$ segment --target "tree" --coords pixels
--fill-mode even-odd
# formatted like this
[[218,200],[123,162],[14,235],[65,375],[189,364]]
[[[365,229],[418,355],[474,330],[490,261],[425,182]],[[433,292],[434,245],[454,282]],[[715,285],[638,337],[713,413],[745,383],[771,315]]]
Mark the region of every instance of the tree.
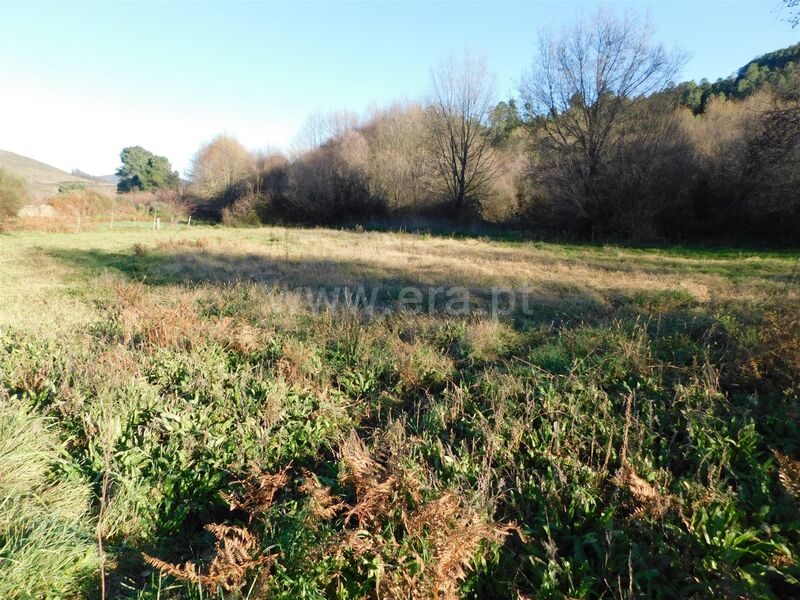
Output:
[[800,0],[783,0],[786,7],[789,11],[788,20],[792,27],[797,27],[800,23]]
[[313,112],[306,117],[296,136],[293,144],[295,153],[299,154],[312,151],[345,134],[358,128],[358,115],[350,111],[344,110],[338,110],[325,114],[318,111]]
[[188,187],[186,181],[180,181],[175,185],[158,191],[155,195],[155,202],[151,203],[151,209],[155,209],[159,216],[167,217],[172,224],[181,219],[185,219],[190,216],[194,208],[192,199],[188,191]]
[[432,94],[430,104],[429,145],[435,168],[443,185],[445,195],[454,215],[461,215],[466,205],[479,199],[481,191],[494,175],[496,167],[488,127],[494,96],[494,78],[487,72],[485,61],[476,60],[466,53],[460,61],[450,57],[431,72]]
[[600,11],[591,18],[585,18],[555,34],[546,31],[541,37],[539,51],[531,70],[523,80],[520,91],[525,106],[528,128],[542,140],[541,149],[554,155],[561,171],[561,181],[567,184],[560,190],[580,216],[590,222],[601,208],[600,187],[604,162],[619,138],[618,130],[637,102],[665,88],[670,82],[683,61],[682,57],[668,53],[662,46],[654,41],[651,26],[629,15],[619,18],[610,13]]
[[0,230],[2,230],[9,219],[14,218],[28,198],[28,192],[25,180],[15,176],[0,167]]
[[370,193],[366,173],[369,150],[367,142],[360,132],[350,131],[319,148],[305,153],[292,163],[288,175],[285,206],[291,218],[311,223],[324,223],[345,222],[349,219],[369,218],[382,210],[380,204]]
[[232,189],[251,175],[253,166],[253,159],[249,151],[234,138],[223,134],[219,135],[199,149],[192,162],[191,181],[199,195],[209,201],[222,199],[226,194],[230,195]]
[[522,124],[518,109],[514,99],[510,99],[508,102],[502,101],[497,104],[490,114],[491,131],[494,138],[498,141],[503,142],[507,140],[514,130]]
[[168,159],[162,156],[158,156],[140,146],[125,147],[120,154],[122,164],[117,170],[116,174],[120,178],[117,186],[118,192],[128,192],[136,190],[147,191],[153,191],[174,185],[179,181],[178,173],[173,171]]
[[388,210],[393,213],[410,210],[420,210],[427,199],[430,181],[430,164],[426,159],[426,126],[425,111],[421,106],[413,104],[406,105],[396,104],[384,110],[375,113],[363,130],[369,149],[367,173],[371,193],[382,200]]

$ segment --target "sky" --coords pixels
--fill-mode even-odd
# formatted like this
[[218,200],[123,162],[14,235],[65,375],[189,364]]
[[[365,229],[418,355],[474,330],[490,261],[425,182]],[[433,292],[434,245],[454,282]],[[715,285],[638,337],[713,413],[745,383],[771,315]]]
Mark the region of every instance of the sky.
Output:
[[725,77],[755,56],[798,42],[800,33],[783,20],[780,0],[705,2],[701,1],[577,2],[187,2],[46,2],[0,0],[0,148],[22,154],[68,171],[76,168],[97,175],[113,173],[119,163],[119,152],[124,146],[139,145],[168,158],[179,172],[186,173],[197,148],[218,133],[231,134],[252,150],[289,149],[305,117],[312,112],[348,109],[362,114],[396,100],[413,100],[427,93],[431,67],[451,53],[469,51],[484,55],[498,82],[498,99],[515,96],[520,79],[534,58],[537,36],[545,27],[557,28],[602,5],[618,11],[630,10],[649,17],[661,42],[690,56],[678,80]]

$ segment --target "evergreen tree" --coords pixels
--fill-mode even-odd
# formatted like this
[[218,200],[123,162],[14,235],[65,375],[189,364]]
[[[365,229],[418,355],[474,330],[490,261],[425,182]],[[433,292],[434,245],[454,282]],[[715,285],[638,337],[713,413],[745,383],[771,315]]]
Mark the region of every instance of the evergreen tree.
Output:
[[178,173],[173,171],[168,159],[162,156],[158,156],[140,146],[125,147],[120,154],[121,164],[116,173],[120,178],[117,188],[119,192],[127,192],[135,190],[152,191],[173,185],[179,181]]

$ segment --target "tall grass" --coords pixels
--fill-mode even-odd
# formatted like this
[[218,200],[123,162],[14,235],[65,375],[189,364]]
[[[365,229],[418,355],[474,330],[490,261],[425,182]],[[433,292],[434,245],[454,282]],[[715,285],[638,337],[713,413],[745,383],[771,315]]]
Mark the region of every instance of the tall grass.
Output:
[[[538,260],[540,280],[560,278],[560,303],[543,296],[534,317],[449,316],[444,314],[312,312],[264,276],[266,266],[281,262],[286,276],[324,278],[326,265],[314,261],[321,253],[352,258],[349,233],[327,232],[274,232],[259,242],[255,233],[221,229],[190,239],[176,237],[85,257],[60,281],[93,304],[92,318],[56,337],[17,325],[0,336],[0,383],[6,395],[0,413],[0,487],[3,499],[0,597],[101,594],[97,536],[102,542],[107,597],[156,598],[600,598],[786,598],[797,594],[800,529],[797,525],[800,424],[797,307],[785,300],[798,292],[779,257],[749,261],[744,275],[693,273],[703,260],[638,252],[642,260],[671,267],[643,278],[628,250],[518,249],[486,242],[372,236],[367,241],[390,255],[346,265],[363,279],[413,253],[477,288],[493,278],[514,277],[514,263]],[[36,243],[61,248],[80,236],[40,237]],[[580,280],[586,272],[604,296],[584,294]],[[86,244],[121,244],[98,234],[86,234]],[[725,257],[716,268],[735,270],[736,257]],[[424,269],[411,262],[406,272],[422,278]],[[685,293],[668,293],[682,277]],[[485,274],[484,265],[499,264],[497,274]]]
[[0,407],[0,598],[64,597],[76,596],[86,589],[96,575],[97,556],[90,513],[90,489],[64,453],[62,445],[43,418],[32,415],[20,402],[6,399]]

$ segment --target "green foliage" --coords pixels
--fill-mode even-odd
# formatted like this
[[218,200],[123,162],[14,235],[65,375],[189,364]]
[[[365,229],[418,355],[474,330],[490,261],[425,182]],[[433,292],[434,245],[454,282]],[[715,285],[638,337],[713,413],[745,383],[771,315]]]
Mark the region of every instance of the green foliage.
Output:
[[[86,266],[95,312],[90,326],[64,337],[5,331],[0,348],[0,392],[4,393],[0,423],[0,486],[14,520],[30,513],[36,524],[66,513],[76,520],[66,541],[48,532],[43,547],[63,548],[57,556],[25,552],[43,536],[19,536],[3,552],[20,569],[19,581],[37,581],[89,597],[99,595],[92,533],[97,526],[106,548],[109,598],[222,598],[223,592],[143,561],[142,551],[168,565],[196,565],[197,572],[207,573],[216,551],[207,525],[221,524],[247,531],[257,542],[252,558],[265,561],[240,574],[245,585],[223,597],[330,598],[427,597],[442,578],[458,598],[597,598],[619,589],[618,596],[666,598],[789,598],[798,584],[800,461],[797,385],[800,363],[798,308],[770,297],[768,308],[732,300],[701,302],[686,288],[658,287],[656,275],[634,290],[613,289],[613,307],[600,298],[588,300],[581,317],[567,316],[566,297],[548,319],[453,317],[443,315],[312,313],[296,309],[282,294],[258,284],[217,283],[218,270],[185,287],[179,277],[150,277],[171,244],[222,263],[232,256],[218,251],[227,235],[237,240],[281,243],[283,233],[197,228],[156,246],[146,243]],[[571,260],[603,271],[658,268],[673,275],[734,288],[743,277],[755,277],[759,285],[796,294],[787,255],[746,256],[733,250],[635,249],[535,245],[563,274]],[[453,251],[517,252],[521,244],[468,241]],[[442,566],[458,547],[459,576]],[[347,233],[314,230],[310,242]],[[414,243],[443,251],[441,239]],[[69,496],[70,511],[51,508]],[[281,480],[268,495],[263,480]],[[93,249],[103,238],[88,237]]]
[[[536,330],[502,343],[501,360],[474,360],[457,348],[473,348],[464,326],[433,322],[416,332],[416,344],[424,343],[427,369],[445,371],[414,380],[391,341],[402,321],[364,325],[346,318],[318,317],[312,330],[302,326],[298,323],[277,333],[268,347],[252,352],[236,352],[200,335],[190,348],[148,347],[148,339],[133,337],[125,359],[136,361],[139,375],[94,367],[96,350],[74,352],[58,345],[10,339],[4,353],[5,388],[60,415],[59,425],[86,477],[98,481],[105,468],[105,444],[112,444],[112,495],[103,526],[109,548],[122,556],[137,547],[158,547],[166,555],[187,556],[177,537],[196,540],[201,524],[219,521],[228,511],[220,493],[232,491],[254,463],[268,471],[310,469],[347,497],[347,490],[336,483],[343,438],[348,430],[373,431],[375,449],[426,473],[434,490],[504,487],[493,511],[514,517],[526,540],[510,539],[477,562],[463,589],[479,597],[500,597],[516,591],[543,597],[597,597],[610,581],[643,596],[729,595],[777,598],[783,586],[796,584],[798,541],[790,500],[783,496],[769,448],[787,446],[766,425],[787,407],[775,398],[754,413],[747,395],[722,393],[708,373],[721,358],[703,331],[652,331],[630,322],[565,329],[546,345]],[[257,527],[278,557],[270,578],[274,597],[328,597],[334,577],[340,598],[356,597],[377,587],[388,560],[416,561],[417,541],[370,559],[325,551],[345,523],[338,518],[311,526],[309,508],[299,491],[288,489]],[[204,331],[213,331],[215,320],[245,309],[240,292],[230,290],[229,303],[206,313]],[[669,294],[637,301],[667,312],[683,299]],[[112,322],[96,331],[116,345],[129,324]],[[460,362],[457,372],[435,365],[450,354]],[[420,404],[420,388],[402,382],[425,381],[427,399]],[[378,535],[393,537],[393,516]],[[194,595],[190,588],[169,586],[171,593]],[[416,442],[397,445],[406,436]]]
[[8,220],[16,216],[19,210],[28,198],[28,194],[27,187],[24,180],[11,174],[0,167],[0,229],[1,231]]
[[141,146],[125,147],[120,154],[122,164],[115,174],[120,178],[117,188],[119,192],[128,192],[136,190],[145,191],[153,191],[175,185],[179,179],[177,172],[173,170],[167,158],[155,155]]
[[739,69],[735,75],[711,83],[704,79],[698,84],[692,81],[680,85],[682,103],[696,114],[703,113],[710,98],[714,97],[742,99],[770,86],[780,95],[790,94],[800,80],[800,43],[757,57]]
[[74,192],[81,192],[87,190],[87,184],[79,182],[67,182],[59,185],[58,190],[59,194],[66,194]]
[[499,102],[491,112],[489,116],[490,122],[490,129],[494,138],[498,141],[504,141],[508,139],[515,129],[522,125],[522,119],[517,108],[515,99],[509,99],[508,103],[504,101]]

